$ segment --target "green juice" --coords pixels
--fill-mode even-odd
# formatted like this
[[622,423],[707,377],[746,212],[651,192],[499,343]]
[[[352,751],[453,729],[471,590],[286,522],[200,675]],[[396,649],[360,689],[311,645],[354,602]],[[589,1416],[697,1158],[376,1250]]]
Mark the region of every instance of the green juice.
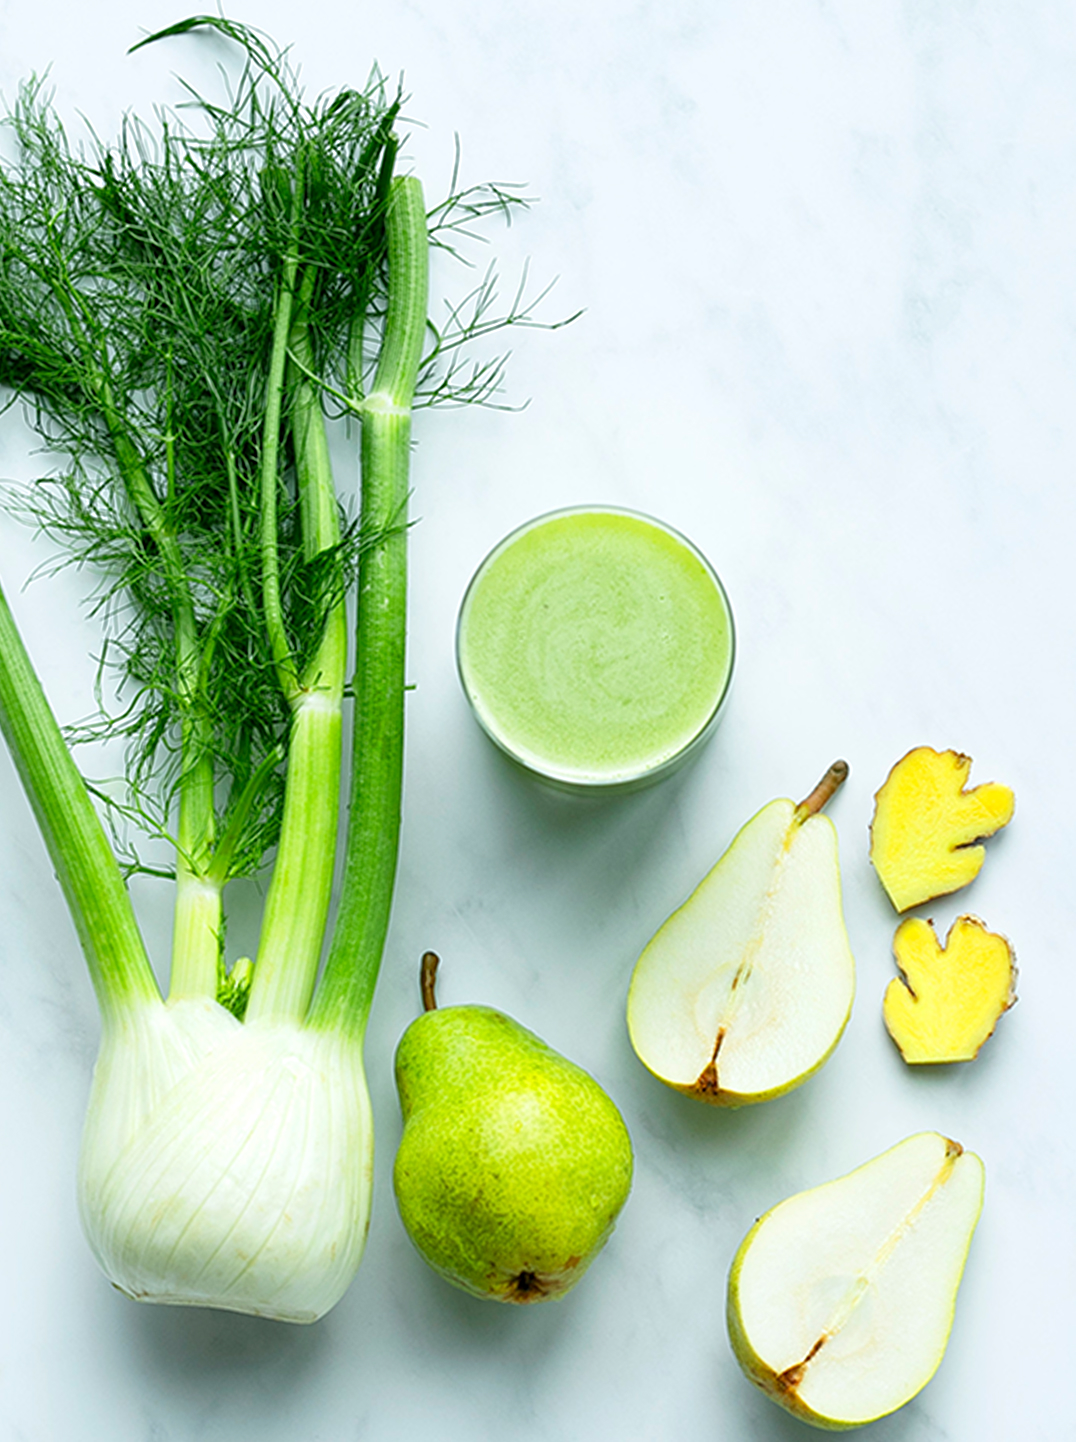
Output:
[[714,726],[731,679],[734,650],[733,620],[721,583],[702,556],[681,535],[646,517],[622,510],[582,508],[541,517],[509,536],[479,567],[461,607],[457,643],[462,684],[480,725],[510,757],[554,784],[581,790],[638,786],[665,775],[698,747]]

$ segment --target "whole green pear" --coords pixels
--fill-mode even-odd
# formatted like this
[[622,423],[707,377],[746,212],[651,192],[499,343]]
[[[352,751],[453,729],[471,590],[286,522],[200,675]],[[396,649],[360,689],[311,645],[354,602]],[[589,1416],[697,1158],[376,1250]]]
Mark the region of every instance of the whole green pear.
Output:
[[400,1215],[412,1240],[429,1264],[449,1281],[476,1296],[523,1304],[562,1295],[576,1283],[609,1236],[632,1183],[632,1148],[624,1122],[611,1100],[591,1077],[502,1012],[473,1004],[437,1010],[432,995],[436,958],[429,952],[423,962],[423,992],[428,1009],[408,1028],[398,1047],[395,1066],[404,1127],[394,1169],[394,1184]]

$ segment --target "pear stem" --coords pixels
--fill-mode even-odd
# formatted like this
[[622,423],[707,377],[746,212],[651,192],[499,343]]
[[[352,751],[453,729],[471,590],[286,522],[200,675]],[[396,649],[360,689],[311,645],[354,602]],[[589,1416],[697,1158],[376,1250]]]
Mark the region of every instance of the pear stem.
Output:
[[435,994],[436,975],[440,960],[439,956],[432,951],[428,951],[422,956],[420,975],[421,992],[424,1010],[428,1012],[437,1009],[436,992]]
[[833,763],[811,793],[797,806],[794,819],[801,824],[811,816],[818,814],[849,775],[849,766],[843,759]]

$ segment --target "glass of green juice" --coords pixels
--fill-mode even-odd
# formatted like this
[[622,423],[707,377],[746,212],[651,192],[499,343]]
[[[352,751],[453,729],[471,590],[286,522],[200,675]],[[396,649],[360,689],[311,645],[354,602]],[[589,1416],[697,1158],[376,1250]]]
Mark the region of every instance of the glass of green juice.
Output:
[[699,749],[713,731],[729,691],[736,647],[733,618],[724,587],[705,557],[680,533],[649,516],[616,507],[582,506],[542,515],[509,534],[483,561],[465,593],[457,628],[457,661],[464,692],[481,727],[509,758],[548,784],[564,790],[598,795],[647,785],[671,773]]

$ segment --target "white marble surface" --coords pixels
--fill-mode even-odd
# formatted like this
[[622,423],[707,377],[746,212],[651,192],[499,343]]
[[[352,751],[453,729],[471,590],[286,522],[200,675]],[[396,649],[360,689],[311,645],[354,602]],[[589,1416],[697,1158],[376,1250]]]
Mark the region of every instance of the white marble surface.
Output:
[[[589,0],[403,0],[383,7],[251,0],[236,14],[293,43],[312,90],[363,78],[372,59],[405,77],[415,118],[406,153],[434,197],[447,185],[458,131],[466,179],[523,180],[541,203],[496,244],[509,285],[528,255],[538,284],[559,275],[548,315],[586,308],[570,329],[515,337],[508,398],[531,403],[522,413],[426,413],[417,426],[408,756],[402,865],[396,907],[367,1053],[379,1139],[374,1222],[360,1278],[335,1312],[312,1329],[135,1305],[108,1290],[82,1241],[74,1205],[74,1160],[97,1034],[95,1007],[76,942],[7,756],[0,756],[0,1063],[4,1180],[0,1195],[0,1439],[4,1442],[484,1439],[789,1439],[809,1435],[744,1382],[727,1346],[723,1314],[728,1260],[755,1216],[785,1195],[845,1171],[918,1128],[940,1128],[985,1157],[989,1187],[944,1365],[920,1398],[870,1432],[880,1442],[1054,1441],[1070,1434],[1073,1267],[1073,954],[1074,465],[1076,450],[1076,12],[1066,0],[774,0]],[[652,511],[693,537],[726,579],[740,627],[740,668],[724,726],[694,769],[650,792],[590,807],[544,796],[505,767],[468,716],[452,667],[453,616],[471,570],[500,535],[540,510],[594,499]],[[388,1181],[399,1128],[390,1057],[417,1004],[416,960],[431,945],[445,955],[441,1000],[497,1004],[594,1072],[621,1105],[637,1146],[636,1186],[613,1239],[582,1285],[562,1303],[511,1311],[468,1299],[428,1272],[401,1230]],[[782,1101],[726,1115],[667,1092],[634,1059],[622,1016],[634,956],[754,810],[774,795],[804,793],[837,754],[853,769],[831,812],[840,830],[848,927],[859,966],[859,997],[844,1041],[820,1075]],[[895,919],[866,860],[872,794],[897,756],[918,743],[958,747],[1018,793],[1017,816],[971,889],[928,908],[941,926],[968,909],[1013,938],[1021,969],[1020,1002],[973,1065],[919,1074],[904,1067],[880,1022]],[[161,0],[25,5],[0,4],[0,90],[9,102],[21,75],[48,66],[73,126],[79,110],[108,134],[123,108],[177,99],[173,69],[210,83],[218,50],[192,39],[125,59],[128,44],[182,12]],[[0,570],[58,710],[68,720],[89,709],[95,630],[80,612],[77,575],[21,586],[50,549],[0,519]],[[0,475],[33,476],[32,439],[9,414],[0,437]],[[145,882],[136,897],[158,954],[168,938],[165,888]]]

